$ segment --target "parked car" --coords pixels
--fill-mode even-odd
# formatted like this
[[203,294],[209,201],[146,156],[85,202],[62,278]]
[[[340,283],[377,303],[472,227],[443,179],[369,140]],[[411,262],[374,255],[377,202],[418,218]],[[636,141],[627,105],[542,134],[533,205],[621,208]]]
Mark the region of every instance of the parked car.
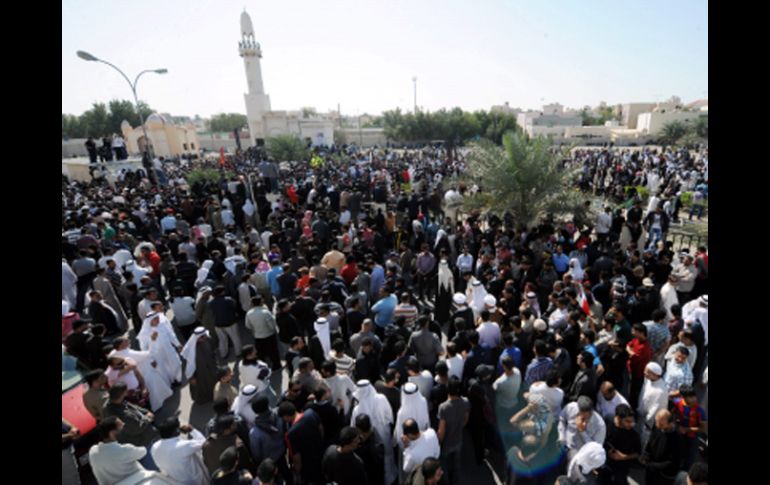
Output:
[[88,461],[88,451],[92,445],[98,442],[98,437],[96,431],[96,421],[84,406],[82,395],[88,388],[83,375],[89,370],[84,364],[73,356],[69,355],[62,345],[62,418],[65,419],[80,431],[79,437],[74,441],[75,455],[79,468],[81,483],[85,485],[95,483]]

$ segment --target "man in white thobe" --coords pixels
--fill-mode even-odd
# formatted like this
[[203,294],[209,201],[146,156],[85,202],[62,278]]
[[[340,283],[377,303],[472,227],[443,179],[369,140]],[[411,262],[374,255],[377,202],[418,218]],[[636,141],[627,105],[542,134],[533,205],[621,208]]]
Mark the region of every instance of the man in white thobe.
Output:
[[182,382],[182,364],[179,352],[182,347],[166,317],[157,311],[150,314],[145,321],[137,338],[140,344],[141,350],[149,350],[151,355],[157,363],[158,369],[168,382]]
[[[150,451],[153,459],[162,473],[185,485],[208,485],[210,481],[209,473],[204,464],[201,451],[206,439],[204,435],[190,425],[181,426],[177,417],[173,416],[167,419],[158,426],[160,433],[161,439],[153,444]],[[183,438],[180,432],[189,433],[189,437]]]
[[355,422],[358,415],[365,414],[369,416],[372,426],[380,438],[385,448],[385,483],[392,483],[397,477],[397,471],[394,463],[393,450],[393,443],[390,426],[393,422],[392,410],[386,396],[377,393],[373,385],[367,380],[360,380],[356,383],[357,389],[352,396],[359,402],[353,409],[351,417],[351,426],[355,426]]
[[76,308],[77,296],[77,276],[67,262],[62,258],[62,299],[68,301],[70,308]]
[[137,368],[144,378],[146,390],[148,389],[151,411],[156,412],[161,408],[166,399],[172,395],[171,383],[161,374],[157,368],[157,364],[149,351],[138,351],[134,350],[129,347],[130,343],[128,339],[124,337],[119,337],[114,343],[116,348],[108,354],[108,357],[120,357],[126,359],[131,359],[137,366]]
[[669,396],[668,390],[665,382],[662,377],[663,371],[660,365],[651,361],[645,368],[645,378],[638,405],[639,419],[641,430],[642,446],[644,447],[654,425],[655,417],[656,413],[662,409],[667,409]]

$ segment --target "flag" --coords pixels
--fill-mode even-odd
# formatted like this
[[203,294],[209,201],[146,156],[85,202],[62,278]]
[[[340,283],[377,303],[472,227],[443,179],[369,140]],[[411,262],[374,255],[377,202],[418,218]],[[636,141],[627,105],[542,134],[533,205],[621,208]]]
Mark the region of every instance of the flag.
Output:
[[221,167],[224,167],[225,165],[225,154],[224,147],[221,147],[220,150],[220,156],[219,163]]
[[579,293],[577,299],[580,307],[586,315],[590,315],[590,306],[588,301],[585,295],[583,285],[579,283]]

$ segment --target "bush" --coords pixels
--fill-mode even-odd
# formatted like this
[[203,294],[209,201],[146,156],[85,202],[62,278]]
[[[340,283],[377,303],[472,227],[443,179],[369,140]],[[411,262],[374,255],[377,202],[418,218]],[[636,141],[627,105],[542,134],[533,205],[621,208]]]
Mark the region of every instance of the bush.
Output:
[[189,186],[191,186],[197,181],[205,182],[206,181],[218,182],[220,178],[220,171],[216,169],[208,168],[203,169],[196,169],[187,174],[186,179]]
[[683,192],[680,198],[681,198],[682,206],[685,207],[689,207],[692,205],[693,197],[693,193],[691,192]]
[[636,187],[629,186],[625,186],[624,188],[626,196],[630,197],[631,190],[633,187],[636,191],[637,196],[644,200],[649,199],[649,191],[643,186],[634,186]]

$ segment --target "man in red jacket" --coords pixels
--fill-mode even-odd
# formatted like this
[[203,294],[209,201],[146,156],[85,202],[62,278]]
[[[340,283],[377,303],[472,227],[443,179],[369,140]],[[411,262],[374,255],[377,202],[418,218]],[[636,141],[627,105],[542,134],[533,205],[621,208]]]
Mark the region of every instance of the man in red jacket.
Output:
[[651,361],[652,355],[652,349],[647,337],[647,327],[641,323],[635,323],[632,328],[632,334],[634,338],[629,342],[626,348],[629,355],[628,362],[628,369],[631,379],[629,402],[633,403],[637,403],[642,386],[644,382],[644,371],[647,364]]

